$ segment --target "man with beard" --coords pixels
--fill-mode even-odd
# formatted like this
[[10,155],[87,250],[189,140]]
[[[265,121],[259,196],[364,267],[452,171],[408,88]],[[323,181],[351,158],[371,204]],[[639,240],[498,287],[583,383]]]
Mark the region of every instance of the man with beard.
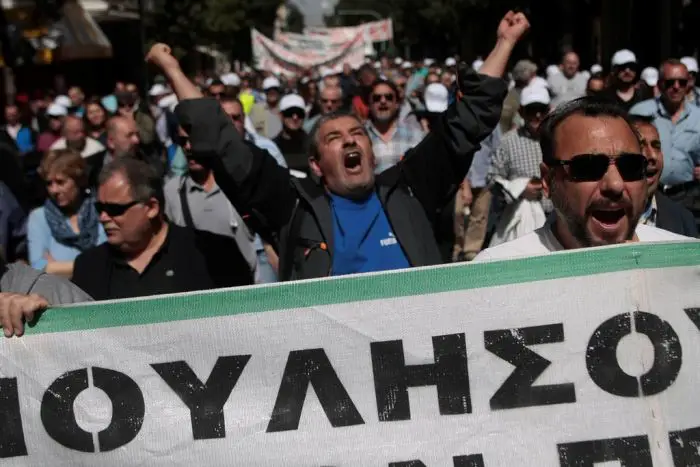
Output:
[[658,131],[653,124],[653,117],[631,115],[630,119],[639,135],[642,151],[648,161],[647,173],[648,191],[648,198],[645,210],[639,222],[690,237],[698,237],[698,231],[692,213],[676,202],[667,197],[658,191],[660,178],[664,165],[664,160],[660,138]]
[[562,105],[549,114],[540,127],[540,141],[543,157],[541,172],[543,192],[553,203],[556,213],[543,227],[528,235],[481,252],[474,261],[484,261],[543,255],[555,251],[610,245],[631,242],[652,242],[690,240],[692,239],[639,223],[646,206],[648,188],[646,175],[647,159],[643,154],[638,137],[626,112],[614,103],[584,97]]
[[201,92],[188,80],[167,45],[155,44],[146,59],[159,66],[178,95],[180,104],[176,112],[181,123],[189,132],[194,150],[209,157],[219,186],[240,212],[250,212],[252,218],[266,230],[280,255],[280,279],[284,281],[440,264],[442,260],[435,238],[433,227],[440,209],[446,205],[465,176],[481,140],[491,132],[498,122],[507,86],[502,77],[513,49],[530,25],[524,14],[509,11],[500,22],[497,32],[497,43],[478,74],[461,65],[459,81],[460,96],[444,113],[438,129],[430,134],[395,167],[375,176],[376,161],[367,131],[358,118],[351,114],[338,114],[322,117],[310,139],[309,162],[316,179],[292,180],[288,171],[278,166],[271,157],[258,155],[248,147],[214,100],[201,98]]
[[284,157],[289,168],[304,173],[308,173],[309,168],[306,154],[307,146],[307,134],[302,128],[306,113],[305,108],[305,103],[301,96],[295,94],[291,94],[283,97],[280,101],[279,107],[282,118],[282,130],[278,136],[273,139],[274,143],[278,146]]
[[635,54],[629,50],[624,49],[616,52],[612,58],[612,69],[610,86],[605,93],[606,98],[616,103],[626,110],[630,109],[636,104],[644,100],[648,97],[641,89],[637,87],[638,77],[638,68],[639,68]]
[[95,139],[86,136],[83,120],[75,115],[67,115],[64,120],[62,132],[62,137],[55,142],[50,148],[52,150],[67,149],[72,149],[80,153],[84,159],[105,151],[105,147]]
[[400,92],[394,83],[386,80],[378,80],[372,87],[370,95],[370,116],[366,124],[367,131],[372,142],[373,150],[376,160],[376,166],[375,173],[379,174],[393,166],[405,155],[408,150],[418,145],[425,135],[421,128],[415,125],[410,125],[399,119],[399,100]]
[[660,180],[663,193],[672,199],[681,203],[692,212],[697,224],[700,225],[700,135],[697,130],[700,126],[700,110],[686,99],[689,81],[689,73],[685,65],[678,60],[670,59],[661,64],[659,85],[662,93],[658,98],[647,100],[636,105],[629,112],[633,114],[651,116],[660,136],[662,148],[666,159]]

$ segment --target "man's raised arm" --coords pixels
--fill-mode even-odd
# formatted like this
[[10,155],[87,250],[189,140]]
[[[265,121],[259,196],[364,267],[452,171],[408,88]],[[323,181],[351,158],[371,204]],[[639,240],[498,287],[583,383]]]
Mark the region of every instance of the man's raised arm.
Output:
[[237,210],[243,215],[250,215],[260,228],[264,229],[263,234],[275,234],[288,223],[296,201],[296,195],[291,185],[289,171],[279,166],[272,156],[245,140],[225,114],[217,100],[203,97],[202,93],[186,76],[168,46],[164,44],[155,44],[147,55],[146,60],[160,68],[170,83],[180,102],[175,111],[179,124],[189,136],[192,154],[210,164],[218,185]]
[[495,128],[499,121],[503,104],[507,91],[507,83],[502,78],[514,47],[529,28],[529,22],[523,14],[509,11],[499,23],[496,44],[477,74],[462,62],[458,72],[458,98],[443,114],[423,141],[408,153],[401,164],[402,176],[424,207],[429,217],[434,217],[450,200],[468,172],[475,152],[480,148],[480,144]]

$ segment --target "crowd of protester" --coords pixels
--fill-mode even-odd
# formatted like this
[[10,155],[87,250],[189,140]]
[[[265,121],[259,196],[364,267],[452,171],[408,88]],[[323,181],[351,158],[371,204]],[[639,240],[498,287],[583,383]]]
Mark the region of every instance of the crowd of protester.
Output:
[[0,244],[10,289],[0,282],[0,317],[7,336],[22,332],[22,321],[50,304],[133,297],[397,269],[454,262],[502,259],[633,241],[689,240],[697,237],[700,214],[700,91],[694,84],[699,65],[693,57],[665,60],[659,68],[641,68],[632,50],[616,51],[606,72],[599,64],[582,71],[577,54],[571,50],[541,75],[534,61],[522,60],[505,70],[513,47],[530,25],[524,15],[509,12],[499,25],[497,43],[489,56],[468,66],[451,56],[441,64],[429,58],[417,63],[395,57],[337,70],[311,70],[290,76],[254,71],[188,78],[166,45],[156,44],[147,58],[161,73],[143,100],[136,84],[117,83],[112,94],[87,98],[77,85],[63,94],[49,92],[32,99],[21,95],[4,110],[5,124],[0,135]]

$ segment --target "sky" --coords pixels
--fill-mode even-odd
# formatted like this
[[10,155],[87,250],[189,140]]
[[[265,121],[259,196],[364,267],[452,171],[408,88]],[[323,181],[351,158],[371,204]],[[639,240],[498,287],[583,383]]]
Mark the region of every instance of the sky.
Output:
[[[290,0],[297,5],[305,16],[305,24],[309,26],[323,26],[323,13],[321,5],[323,0]],[[334,4],[335,0],[326,0],[327,3]]]

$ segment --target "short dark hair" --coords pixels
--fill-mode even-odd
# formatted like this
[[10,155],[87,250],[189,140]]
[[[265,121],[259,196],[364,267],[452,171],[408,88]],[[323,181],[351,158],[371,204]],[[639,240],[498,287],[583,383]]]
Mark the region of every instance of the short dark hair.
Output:
[[556,130],[565,120],[574,115],[580,115],[588,117],[597,117],[620,118],[624,120],[629,126],[632,131],[636,134],[629,116],[626,110],[614,102],[610,100],[596,96],[585,96],[563,104],[557,107],[544,119],[539,128],[540,145],[542,152],[543,162],[548,165],[552,165],[556,159],[554,155]]
[[225,93],[225,94],[221,96],[219,101],[221,104],[228,103],[236,103],[241,106],[242,110],[244,107],[242,103],[239,98],[231,94]]
[[372,83],[371,87],[371,91],[374,92],[375,88],[381,85],[385,85],[391,88],[397,98],[400,95],[398,87],[394,82],[386,79],[377,79]]
[[163,182],[156,169],[150,164],[130,156],[122,156],[114,159],[105,166],[101,171],[98,178],[99,187],[113,176],[118,173],[122,174],[128,183],[130,188],[130,193],[134,201],[145,202],[154,197],[159,203],[161,213],[163,213],[164,205]]
[[654,117],[652,116],[647,115],[629,114],[629,120],[631,124],[646,124],[653,125]]
[[211,81],[207,87],[208,88],[212,87],[213,86],[225,86],[223,82],[220,79],[216,78]]
[[341,118],[348,117],[355,119],[361,126],[362,123],[358,116],[351,112],[344,110],[339,110],[326,115],[321,115],[313,126],[309,133],[307,152],[310,158],[317,160],[321,159],[320,158],[318,135],[320,128],[324,123]]

